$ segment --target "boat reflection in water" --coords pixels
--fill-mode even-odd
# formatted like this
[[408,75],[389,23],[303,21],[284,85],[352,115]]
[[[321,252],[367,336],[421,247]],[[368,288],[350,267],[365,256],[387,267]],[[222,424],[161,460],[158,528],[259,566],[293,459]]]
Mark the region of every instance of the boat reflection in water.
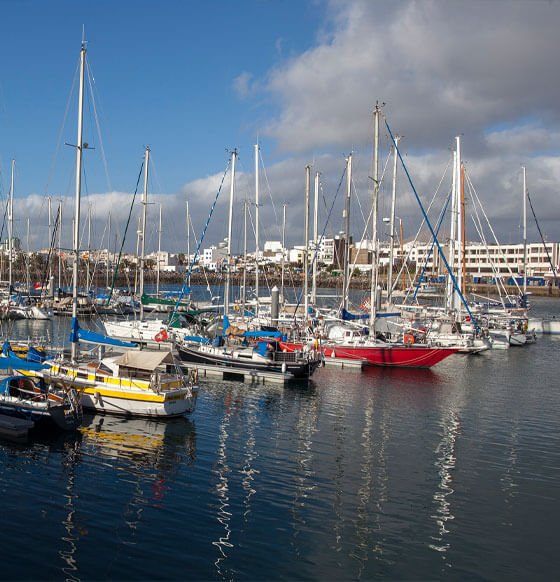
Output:
[[165,504],[165,495],[174,474],[182,467],[192,465],[196,458],[196,434],[194,424],[186,418],[169,419],[164,421],[145,419],[126,419],[112,416],[96,415],[86,415],[73,447],[66,445],[66,471],[67,477],[65,514],[62,524],[66,533],[61,539],[63,546],[58,553],[63,562],[62,572],[67,580],[78,581],[81,569],[77,556],[81,545],[88,543],[87,539],[96,534],[87,530],[84,524],[92,520],[91,509],[78,511],[80,492],[75,487],[75,471],[77,466],[85,462],[97,464],[96,478],[100,483],[89,483],[102,488],[106,502],[120,506],[120,516],[114,523],[117,537],[121,544],[133,544],[146,507],[162,508]]
[[139,469],[151,469],[155,475],[168,473],[181,464],[190,464],[194,461],[196,452],[196,435],[193,423],[184,417],[159,421],[148,419],[125,419],[121,417],[98,415],[84,416],[84,422],[81,431],[83,438],[83,447],[89,447],[91,454],[114,461],[119,459],[123,461],[123,467],[133,472]]

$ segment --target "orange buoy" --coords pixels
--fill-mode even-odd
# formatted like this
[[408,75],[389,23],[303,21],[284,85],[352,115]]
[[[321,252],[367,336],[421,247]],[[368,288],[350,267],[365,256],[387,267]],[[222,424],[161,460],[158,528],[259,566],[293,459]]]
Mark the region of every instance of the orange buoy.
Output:
[[415,340],[414,341],[414,336],[411,334],[405,334],[404,337],[404,343],[407,344],[413,344]]

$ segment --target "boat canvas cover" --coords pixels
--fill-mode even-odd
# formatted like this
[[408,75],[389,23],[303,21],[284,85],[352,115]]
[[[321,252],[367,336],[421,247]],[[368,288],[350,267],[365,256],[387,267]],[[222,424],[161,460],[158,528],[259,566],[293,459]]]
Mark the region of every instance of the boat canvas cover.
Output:
[[89,330],[84,329],[80,327],[76,318],[72,319],[72,327],[70,335],[70,342],[75,343],[79,341],[86,343],[92,343],[110,345],[120,347],[129,347],[131,348],[136,347],[136,344],[130,342],[126,342]]
[[278,339],[282,337],[282,332],[276,331],[267,331],[258,330],[254,331],[245,331],[243,335],[246,337],[251,337],[255,338],[260,337],[265,337],[276,338]]
[[341,319],[346,321],[353,320],[363,320],[368,319],[370,318],[370,314],[353,314],[347,311],[346,309],[342,308],[341,313]]
[[16,370],[35,371],[44,369],[46,367],[40,363],[27,361],[14,355],[9,356],[4,356],[0,357],[0,370],[10,370],[8,369]]
[[144,351],[128,351],[114,361],[116,365],[130,368],[134,368],[147,371],[153,371],[160,365],[164,363],[168,363],[172,364],[174,362],[173,357],[170,351]]

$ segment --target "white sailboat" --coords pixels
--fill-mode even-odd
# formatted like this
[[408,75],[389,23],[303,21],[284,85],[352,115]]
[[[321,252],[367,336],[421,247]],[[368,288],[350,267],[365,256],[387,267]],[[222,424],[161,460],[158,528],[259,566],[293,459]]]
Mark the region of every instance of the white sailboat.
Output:
[[[139,279],[139,295],[141,299],[139,319],[117,320],[104,320],[105,331],[108,336],[126,341],[135,341],[149,346],[159,342],[170,347],[172,339],[176,338],[180,339],[186,335],[190,334],[190,330],[182,327],[179,322],[177,327],[170,324],[168,319],[157,318],[145,319],[144,314],[145,309],[144,300],[144,274],[145,252],[145,238],[148,200],[148,178],[150,149],[146,147],[144,158],[144,186],[142,200],[143,209],[142,216],[142,224],[139,234],[141,241]],[[174,321],[181,322],[178,314]],[[160,213],[160,232],[161,230],[161,211]]]
[[14,239],[13,228],[13,208],[14,188],[15,160],[12,160],[10,195],[8,201],[8,278],[7,295],[2,302],[0,312],[3,318],[10,319],[34,319],[47,320],[53,318],[53,310],[41,306],[28,304],[20,295],[13,295],[13,274],[12,267],[14,252],[13,243]]

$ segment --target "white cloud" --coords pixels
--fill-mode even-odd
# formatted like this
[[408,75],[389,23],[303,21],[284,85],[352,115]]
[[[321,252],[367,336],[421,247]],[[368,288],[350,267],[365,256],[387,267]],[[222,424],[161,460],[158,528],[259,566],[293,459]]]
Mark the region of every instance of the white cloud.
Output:
[[[332,2],[315,47],[271,70],[265,84],[266,91],[280,105],[279,114],[266,125],[266,134],[275,139],[279,153],[306,156],[311,152],[348,151],[351,147],[365,154],[372,137],[371,113],[377,98],[387,103],[383,110],[394,132],[405,134],[401,146],[419,191],[434,192],[457,133],[463,135],[463,154],[491,215],[505,236],[512,236],[509,220],[519,215],[520,202],[518,198],[520,163],[527,164],[540,217],[559,216],[555,181],[560,130],[560,88],[555,78],[560,3],[543,2],[486,2],[430,1],[372,2],[357,0],[353,2]],[[547,218],[549,236],[560,240],[560,227]],[[414,204],[406,203],[413,218]]]
[[[313,48],[271,67],[263,78],[248,70],[237,75],[232,87],[253,113],[254,103],[275,102],[277,117],[257,121],[283,158],[270,161],[261,178],[261,241],[281,238],[282,205],[287,204],[287,235],[289,244],[303,243],[303,202],[305,165],[313,162],[313,171],[320,170],[325,201],[321,201],[320,225],[322,229],[344,169],[344,152],[354,151],[354,179],[357,195],[351,214],[355,238],[362,232],[371,199],[370,169],[372,130],[371,114],[377,99],[387,102],[383,110],[393,131],[404,136],[400,148],[422,202],[427,207],[450,160],[455,135],[462,134],[462,151],[468,172],[491,219],[505,242],[517,242],[521,202],[520,165],[526,163],[529,189],[537,214],[548,237],[560,240],[560,207],[557,185],[560,181],[560,88],[555,77],[560,3],[523,1],[463,2],[449,0],[394,1],[330,1]],[[162,244],[174,252],[186,249],[185,207],[188,199],[196,237],[201,234],[222,179],[222,171],[185,184],[179,193],[155,196],[148,210],[150,224],[147,248],[156,248],[157,203],[164,202]],[[133,194],[114,192],[89,196],[95,203],[95,234],[101,238],[110,210],[122,234]],[[403,219],[406,237],[412,236],[421,221],[419,209],[401,167],[399,171],[398,215]],[[244,199],[254,200],[252,169],[237,172],[233,250],[241,250]],[[223,240],[227,234],[229,181],[227,177],[202,247]],[[45,208],[41,197],[31,196],[21,200],[22,213],[38,217],[37,245],[46,230]],[[325,232],[328,237],[342,229],[343,183]],[[388,213],[391,171],[381,187],[380,217]],[[436,218],[450,186],[449,172],[430,216]],[[134,249],[139,203],[130,228],[128,250]],[[386,161],[390,144],[382,124],[382,164]],[[82,205],[82,217],[87,215],[87,198]],[[248,240],[254,240],[250,218]],[[530,237],[536,240],[536,229],[530,226]],[[281,59],[282,38],[276,45]]]
[[329,39],[271,72],[267,89],[282,105],[281,115],[268,125],[268,132],[277,139],[280,152],[300,152],[329,147],[346,147],[348,143],[364,143],[370,139],[369,116],[377,97],[387,102],[387,113],[396,127],[406,134],[412,147],[431,147],[459,131],[476,136],[487,124],[516,120],[528,114],[536,114],[558,122],[558,99],[560,91],[554,76],[560,7],[557,3],[536,2],[462,2],[427,0],[391,3],[359,1],[332,4],[331,14],[333,33]]
[[252,81],[252,74],[247,72],[243,72],[235,78],[233,83],[233,87],[236,93],[239,97],[243,99],[250,95],[252,91],[251,83]]

